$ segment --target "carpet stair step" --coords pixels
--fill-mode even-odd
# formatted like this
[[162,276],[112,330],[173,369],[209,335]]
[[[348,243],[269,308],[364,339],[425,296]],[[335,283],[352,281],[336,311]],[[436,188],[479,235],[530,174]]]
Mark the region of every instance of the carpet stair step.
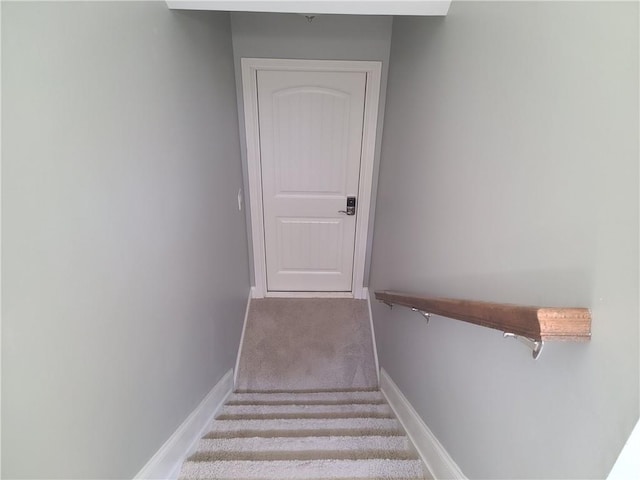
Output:
[[380,392],[340,391],[341,392],[245,393],[233,393],[210,425],[208,433],[199,442],[194,453],[183,464],[180,474],[181,480],[365,480],[386,479],[423,480],[430,477],[415,449]]
[[238,438],[206,439],[200,440],[195,453],[188,459],[194,462],[229,460],[302,460],[338,459],[357,460],[361,459],[380,458],[402,460],[418,458],[410,442],[406,436],[387,437],[383,436],[349,437],[284,437],[275,439],[271,438]]
[[320,480],[393,479],[416,480],[425,478],[426,473],[422,463],[418,460],[397,460],[379,459],[357,460],[338,460],[326,459],[324,460],[266,461],[249,461],[237,460],[210,462],[196,462],[188,461],[183,464],[180,479],[199,480],[209,479],[226,480],[271,480],[275,479],[284,480],[311,479]]
[[384,398],[380,391],[336,391],[332,392],[309,392],[269,393],[235,393],[231,394],[227,401],[227,405],[235,405],[250,404],[257,405],[316,404],[322,404],[331,405],[364,403],[379,404],[386,403]]
[[405,435],[398,421],[394,419],[364,418],[355,418],[343,419],[327,418],[325,419],[275,419],[257,420],[253,419],[247,420],[214,420],[204,438],[257,437],[328,436],[390,436]]
[[393,418],[392,409],[386,404],[357,404],[335,405],[300,405],[296,404],[284,405],[254,405],[225,405],[217,416],[218,420],[265,419],[308,418]]

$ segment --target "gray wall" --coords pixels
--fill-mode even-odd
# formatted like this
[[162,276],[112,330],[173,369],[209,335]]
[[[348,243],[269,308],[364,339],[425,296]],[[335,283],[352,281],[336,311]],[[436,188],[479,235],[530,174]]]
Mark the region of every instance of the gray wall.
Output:
[[2,28],[2,213],[3,249],[2,416],[3,478],[132,478],[234,363],[249,285],[244,214],[238,211],[236,196],[242,182],[229,15],[169,12],[165,3],[3,3]]
[[[244,111],[242,99],[241,58],[278,58],[382,61],[381,92],[374,164],[373,198],[375,198],[384,113],[391,37],[392,18],[381,16],[319,15],[310,23],[303,17],[297,14],[231,13],[231,19],[240,127],[240,132],[246,198],[248,206],[248,190]],[[372,238],[371,234],[368,240],[368,249],[365,276],[365,283],[368,278],[369,260]],[[375,210],[372,204],[369,221],[371,232]],[[251,274],[253,279],[253,251],[249,249]],[[247,230],[251,236],[250,214],[247,208]]]
[[436,316],[428,327],[420,316],[405,309],[373,305],[381,363],[469,478],[604,478],[638,417],[639,396],[638,225],[638,3],[547,2],[454,2],[446,19],[395,18],[373,251],[371,284],[374,289],[391,289],[453,297],[539,305],[591,307],[593,314],[593,339],[589,344],[548,343],[538,361],[517,341],[503,339],[499,332]]

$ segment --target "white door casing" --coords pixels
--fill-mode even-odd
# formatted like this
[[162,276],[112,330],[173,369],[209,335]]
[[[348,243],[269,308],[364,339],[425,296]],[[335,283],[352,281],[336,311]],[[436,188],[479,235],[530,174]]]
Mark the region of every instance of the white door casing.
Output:
[[[345,296],[364,298],[364,271],[371,192],[381,66],[379,62],[262,59],[242,58],[242,73],[255,282],[254,296]],[[341,215],[337,211],[345,209],[346,195],[358,198],[356,216]]]

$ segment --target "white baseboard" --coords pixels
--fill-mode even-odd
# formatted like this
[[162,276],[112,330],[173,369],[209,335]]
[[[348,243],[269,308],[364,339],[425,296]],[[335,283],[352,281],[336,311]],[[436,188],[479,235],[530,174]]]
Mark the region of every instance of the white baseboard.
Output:
[[424,463],[435,480],[453,479],[458,480],[467,480],[463,473],[408,401],[384,369],[381,369],[380,387],[383,394],[414,445]]
[[134,478],[139,479],[165,479],[172,480],[177,479],[182,463],[195,449],[197,443],[204,434],[217,411],[225,402],[233,387],[233,371],[231,368],[211,390],[203,400],[140,471]]
[[241,336],[240,341],[237,352],[237,356],[235,365],[233,382],[234,388],[237,383],[237,378],[239,370],[239,366],[244,339],[246,329],[250,306],[252,298],[255,298],[255,294],[256,292],[255,287],[252,286],[249,291],[243,324]]
[[269,291],[264,293],[264,298],[354,298],[354,295],[350,292],[332,292],[296,291]]
[[370,329],[372,338],[374,358],[377,377],[378,385],[380,385],[380,374],[379,359],[377,351],[377,347],[374,327],[372,310],[371,305],[371,300],[368,287],[363,287],[363,291],[364,297],[367,301],[369,318],[370,322]]

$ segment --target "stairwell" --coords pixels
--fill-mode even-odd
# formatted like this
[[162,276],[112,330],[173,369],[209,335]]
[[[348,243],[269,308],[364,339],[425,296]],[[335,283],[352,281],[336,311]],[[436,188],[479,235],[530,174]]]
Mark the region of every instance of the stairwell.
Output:
[[180,479],[232,479],[236,480],[281,479],[424,479],[430,476],[378,387],[372,338],[366,302],[346,299],[266,299],[252,301],[241,347],[235,393],[231,394],[191,456],[183,463]]

